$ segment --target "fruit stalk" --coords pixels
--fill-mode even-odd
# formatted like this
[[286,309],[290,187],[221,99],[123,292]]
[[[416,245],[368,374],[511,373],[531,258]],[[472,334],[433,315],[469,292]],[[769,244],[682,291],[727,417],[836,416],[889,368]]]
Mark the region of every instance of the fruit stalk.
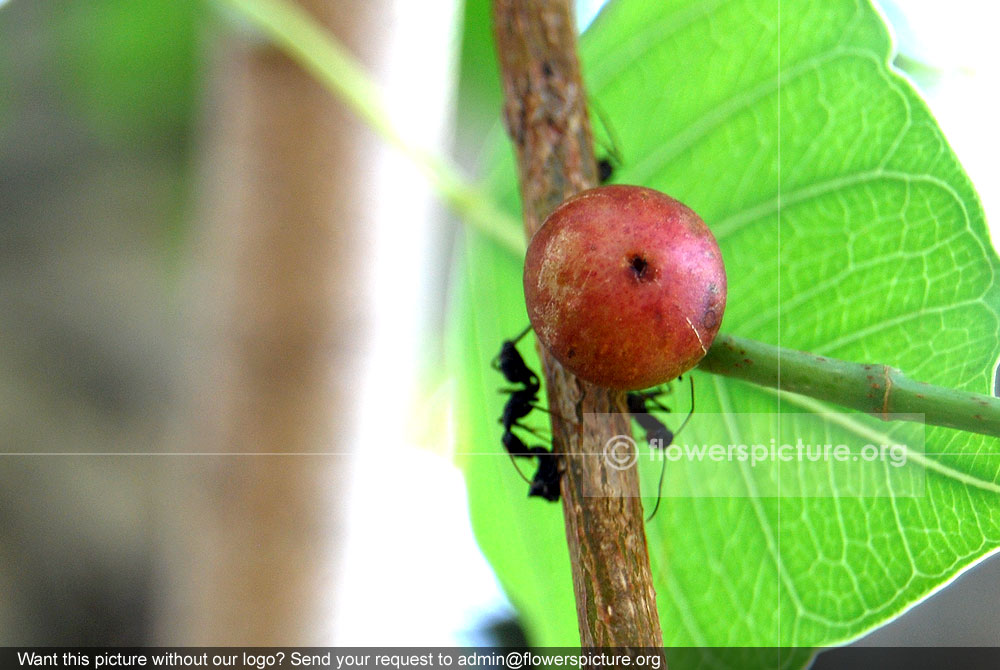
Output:
[[[545,351],[541,351],[552,421],[553,446],[565,461],[561,489],[582,645],[586,646],[661,647],[662,641],[649,562],[636,469],[615,470],[601,455],[603,446],[614,436],[631,434],[623,392],[596,387],[573,376]],[[568,0],[493,0],[494,26],[504,90],[504,120],[516,150],[523,207],[525,235],[530,239],[548,215],[567,197],[597,184],[597,170],[576,50],[575,28]]]
[[809,353],[782,348],[756,341],[725,334],[720,334],[699,365],[699,369],[814,398],[868,413],[889,420],[894,415],[921,414],[925,424],[942,426],[992,436],[1000,437],[1000,398],[935,386],[910,379],[897,369],[885,365],[853,363]]

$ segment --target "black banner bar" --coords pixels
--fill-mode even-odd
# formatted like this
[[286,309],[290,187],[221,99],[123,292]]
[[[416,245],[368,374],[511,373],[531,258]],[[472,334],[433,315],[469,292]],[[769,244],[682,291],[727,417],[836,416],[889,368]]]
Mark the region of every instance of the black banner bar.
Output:
[[99,647],[0,647],[0,668],[84,668],[90,670],[133,668],[233,668],[258,670],[300,668],[318,668],[338,670],[482,669],[497,670],[527,670],[537,668],[581,668],[592,670],[631,668],[662,670],[664,655],[671,669],[741,670],[748,668],[770,668],[788,670],[810,667],[814,670],[1000,670],[1000,647],[942,647],[908,648],[848,647],[821,650],[796,648],[617,648],[585,649],[576,648],[406,647],[147,647],[125,648]]

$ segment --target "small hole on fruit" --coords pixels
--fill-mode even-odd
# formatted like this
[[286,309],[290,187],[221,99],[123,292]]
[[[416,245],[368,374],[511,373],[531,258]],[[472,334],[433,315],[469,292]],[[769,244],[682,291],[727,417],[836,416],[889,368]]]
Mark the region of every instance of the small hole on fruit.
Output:
[[629,262],[629,267],[636,280],[643,281],[648,279],[649,271],[649,264],[644,258],[638,255],[634,255]]

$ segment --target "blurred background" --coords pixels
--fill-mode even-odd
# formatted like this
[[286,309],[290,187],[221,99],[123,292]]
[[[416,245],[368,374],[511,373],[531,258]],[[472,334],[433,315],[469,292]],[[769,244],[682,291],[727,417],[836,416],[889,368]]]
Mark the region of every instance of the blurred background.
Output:
[[[0,645],[386,645],[519,644],[516,619],[471,537],[462,477],[450,462],[449,381],[442,368],[449,274],[460,226],[436,202],[421,175],[330,95],[222,4],[192,0],[0,0],[0,591]],[[298,0],[358,57],[381,87],[398,128],[456,159],[473,176],[485,135],[498,132],[499,92],[485,0],[421,3],[398,0]],[[898,39],[900,67],[920,86],[983,198],[996,240],[1000,195],[993,97],[1000,84],[1000,63],[992,52],[997,11],[990,2],[886,0],[882,5]],[[990,559],[861,644],[995,644],[1000,637],[1000,562]],[[578,1],[578,24],[585,27],[602,3]]]

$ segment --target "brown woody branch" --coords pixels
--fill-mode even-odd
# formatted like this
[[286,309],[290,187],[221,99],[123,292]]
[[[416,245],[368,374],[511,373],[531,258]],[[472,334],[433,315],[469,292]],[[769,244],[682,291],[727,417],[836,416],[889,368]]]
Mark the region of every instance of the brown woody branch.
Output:
[[[602,456],[603,446],[616,435],[630,435],[630,425],[623,394],[581,382],[543,351],[541,352],[552,415],[553,448],[563,456],[562,496],[582,644],[586,646],[660,647],[662,639],[650,569],[636,469],[612,469]],[[568,196],[596,185],[597,175],[585,96],[576,53],[575,27],[568,0],[494,0],[494,27],[504,89],[504,118],[517,152],[526,237],[530,239],[547,215]]]

